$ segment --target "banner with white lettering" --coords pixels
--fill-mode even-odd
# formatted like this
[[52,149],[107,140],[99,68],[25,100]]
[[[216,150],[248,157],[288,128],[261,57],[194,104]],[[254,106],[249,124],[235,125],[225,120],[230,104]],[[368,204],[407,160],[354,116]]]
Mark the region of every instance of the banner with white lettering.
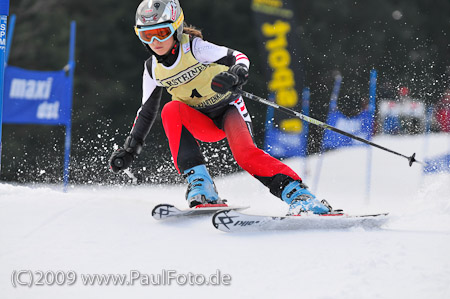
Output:
[[[265,56],[266,60],[267,90],[269,94],[274,97],[274,103],[297,111],[301,111],[301,94],[304,76],[298,44],[299,37],[296,32],[295,16],[292,1],[282,0],[265,1],[261,0],[253,0],[251,4],[258,33],[261,49]],[[266,145],[272,148],[271,154],[276,157],[285,157],[302,155],[303,151],[299,142],[302,138],[304,131],[303,123],[300,119],[287,116],[282,111],[274,110],[269,121],[271,126],[266,126],[270,131],[266,132]]]
[[71,95],[68,91],[70,90],[70,79],[64,70],[58,71],[33,71],[11,66],[7,66],[5,70],[3,123],[64,125],[70,123],[71,113]]
[[[371,135],[371,115],[369,110],[365,110],[356,116],[354,117],[346,117],[343,113],[336,109],[328,114],[327,124],[328,124],[341,130],[352,134],[365,139],[370,139]],[[330,130],[326,130],[324,133],[323,142],[323,149],[334,149],[340,147],[347,146],[362,145],[364,144],[351,138],[334,132]]]

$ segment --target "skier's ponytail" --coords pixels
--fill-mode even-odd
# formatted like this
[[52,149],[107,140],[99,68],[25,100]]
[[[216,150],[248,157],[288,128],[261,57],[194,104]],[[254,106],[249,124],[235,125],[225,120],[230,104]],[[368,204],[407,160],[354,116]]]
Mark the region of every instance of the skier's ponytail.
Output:
[[203,39],[203,36],[201,30],[197,29],[196,27],[192,25],[187,25],[185,22],[183,29],[183,33],[187,34],[193,37],[198,37]]

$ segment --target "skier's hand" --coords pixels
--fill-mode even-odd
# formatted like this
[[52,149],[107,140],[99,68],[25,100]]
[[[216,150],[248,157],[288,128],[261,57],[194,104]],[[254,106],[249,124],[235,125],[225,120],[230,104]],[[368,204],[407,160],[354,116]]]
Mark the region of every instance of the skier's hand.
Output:
[[113,153],[110,158],[109,162],[110,170],[115,173],[118,173],[119,171],[127,169],[131,164],[134,158],[132,154],[127,152],[124,148],[120,148],[113,152]]
[[124,144],[123,148],[120,148],[113,152],[110,158],[109,162],[110,170],[115,173],[118,173],[119,171],[127,169],[131,164],[134,159],[139,155],[143,147],[143,143],[138,141],[132,136],[128,136]]
[[235,91],[243,85],[247,83],[248,77],[248,68],[241,64],[237,64],[232,66],[228,71],[222,72],[216,75],[213,79],[211,84],[211,88],[217,93],[224,94],[230,91]]
[[249,73],[248,69],[245,65],[241,64],[238,64],[234,65],[227,71],[234,74],[238,77],[239,81],[238,80],[237,87],[239,88],[247,83],[249,75]]

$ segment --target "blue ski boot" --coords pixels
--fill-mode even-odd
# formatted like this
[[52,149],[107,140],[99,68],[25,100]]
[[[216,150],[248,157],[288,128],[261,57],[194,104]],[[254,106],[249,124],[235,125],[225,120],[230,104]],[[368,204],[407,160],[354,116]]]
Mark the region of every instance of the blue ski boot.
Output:
[[219,197],[214,183],[205,166],[206,165],[198,165],[187,170],[183,172],[183,175],[189,184],[186,194],[186,199],[188,202],[190,208],[203,204],[219,204],[224,203]]
[[330,209],[329,205],[325,205],[318,200],[316,198],[307,188],[307,186],[301,182],[297,181],[292,181],[283,189],[282,194],[282,199],[290,205],[288,211],[287,216],[300,215],[301,213],[312,212],[315,214],[324,214],[329,213],[331,209]]

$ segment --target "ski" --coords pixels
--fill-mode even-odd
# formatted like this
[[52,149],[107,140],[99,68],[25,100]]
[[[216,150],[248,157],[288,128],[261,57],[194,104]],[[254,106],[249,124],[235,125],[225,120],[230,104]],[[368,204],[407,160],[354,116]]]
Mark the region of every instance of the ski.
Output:
[[153,208],[152,213],[153,218],[157,220],[161,220],[169,218],[179,217],[186,216],[194,216],[212,214],[219,211],[224,210],[240,210],[248,208],[248,206],[232,206],[225,204],[204,204],[191,208],[184,209],[180,209],[170,204],[159,204]]
[[257,231],[274,230],[317,230],[346,229],[354,227],[371,228],[377,228],[384,224],[388,219],[388,213],[371,214],[363,215],[350,215],[337,211],[333,213],[321,215],[284,216],[268,216],[244,214],[233,210],[222,210],[215,213],[212,219],[214,227],[225,232]]

